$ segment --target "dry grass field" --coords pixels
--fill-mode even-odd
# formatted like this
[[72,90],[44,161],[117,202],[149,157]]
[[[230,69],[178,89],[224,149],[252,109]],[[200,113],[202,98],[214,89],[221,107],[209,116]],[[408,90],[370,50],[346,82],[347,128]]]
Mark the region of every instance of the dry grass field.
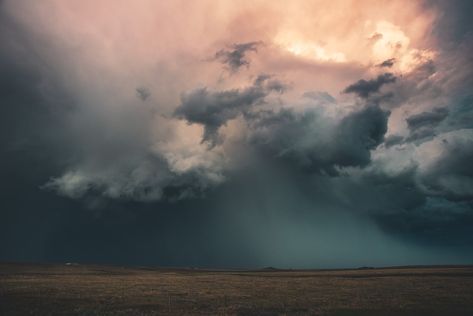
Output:
[[473,315],[473,267],[431,267],[343,270],[302,270],[284,271],[276,270],[248,271],[222,271],[136,268],[84,265],[52,265],[0,264],[0,315],[348,315]]

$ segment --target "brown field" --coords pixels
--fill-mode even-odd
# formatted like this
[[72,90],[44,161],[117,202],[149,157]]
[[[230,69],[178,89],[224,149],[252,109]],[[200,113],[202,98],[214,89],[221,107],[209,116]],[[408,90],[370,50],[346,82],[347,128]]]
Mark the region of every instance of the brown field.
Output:
[[473,315],[473,267],[431,267],[343,270],[306,270],[218,271],[183,269],[124,268],[108,266],[0,264],[0,315],[299,315]]

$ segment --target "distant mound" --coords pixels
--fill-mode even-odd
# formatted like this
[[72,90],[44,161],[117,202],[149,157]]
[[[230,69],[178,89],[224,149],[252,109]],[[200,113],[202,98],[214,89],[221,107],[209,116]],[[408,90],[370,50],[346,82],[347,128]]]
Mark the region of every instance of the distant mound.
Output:
[[261,270],[266,271],[276,271],[281,270],[274,267],[265,267]]

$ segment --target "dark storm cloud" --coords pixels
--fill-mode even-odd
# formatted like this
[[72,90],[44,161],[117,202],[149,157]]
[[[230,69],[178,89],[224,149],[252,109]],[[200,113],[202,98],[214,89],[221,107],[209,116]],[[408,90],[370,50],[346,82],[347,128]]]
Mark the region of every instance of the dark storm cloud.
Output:
[[[254,252],[237,239],[226,237],[225,248],[220,245],[222,233],[207,225],[214,220],[216,211],[208,201],[191,199],[186,192],[191,188],[182,179],[172,184],[173,196],[186,194],[188,201],[180,203],[138,203],[104,198],[96,202],[91,195],[85,195],[79,200],[66,198],[40,188],[53,176],[61,174],[73,158],[78,156],[83,148],[69,135],[71,127],[67,118],[76,113],[75,100],[68,95],[50,72],[38,51],[39,44],[12,21],[7,20],[0,9],[0,116],[0,235],[0,261],[19,262],[68,262],[114,264],[174,266],[244,266],[250,263],[257,264]],[[113,151],[106,157],[103,165],[98,161],[101,170],[106,169],[130,151],[126,145],[123,151]],[[93,130],[86,142],[96,144],[95,140],[103,133],[103,129],[94,129],[96,121],[88,120],[87,127],[80,130],[84,134],[88,128]],[[137,194],[146,195],[155,184],[150,184]],[[122,134],[117,136],[122,144],[131,141]],[[199,176],[195,173],[188,181],[199,181]],[[103,143],[96,148],[102,147],[105,152],[111,149]],[[218,227],[230,224],[224,220],[220,220]],[[128,173],[126,182],[133,182]],[[99,208],[94,206],[91,210],[90,204],[99,204]],[[108,137],[107,142],[114,141]],[[101,173],[94,169],[95,174]]]
[[406,121],[410,130],[412,131],[416,130],[420,128],[428,127],[432,127],[443,121],[448,115],[448,109],[444,108],[437,108],[432,111],[428,112],[424,112],[410,116],[410,117],[406,118]]
[[445,108],[436,108],[431,111],[419,113],[406,118],[406,122],[408,127],[410,131],[410,135],[406,139],[407,142],[417,141],[415,142],[424,141],[431,139],[439,133],[437,126],[448,117],[449,111]]
[[444,90],[439,81],[433,80],[433,75],[437,73],[439,67],[433,60],[428,60],[423,62],[407,73],[398,78],[388,86],[384,88],[385,92],[375,94],[369,97],[372,101],[377,100],[385,107],[392,109],[404,106],[407,104],[423,104],[427,103],[429,108],[436,107],[443,107],[443,104],[434,105],[435,100],[440,100]]
[[236,72],[243,66],[249,66],[250,63],[246,56],[248,52],[256,52],[259,46],[263,43],[259,41],[253,41],[255,42],[239,43],[233,44],[228,47],[228,49],[222,49],[215,53],[215,59],[219,60],[223,64],[229,67],[232,72]]
[[[14,159],[15,155],[25,155],[35,159],[49,157],[50,161],[49,166],[58,162],[54,157],[57,151],[63,151],[67,152],[71,149],[67,144],[65,140],[67,132],[57,133],[57,130],[64,127],[60,117],[66,115],[74,106],[74,102],[64,90],[44,61],[35,49],[40,43],[40,40],[27,36],[21,26],[3,12],[0,7],[0,36],[2,43],[0,47],[0,116],[2,121],[0,125],[0,147],[4,155],[1,166],[8,165],[7,157]],[[18,173],[27,172],[27,165],[14,169]],[[63,146],[61,150],[52,145]],[[24,160],[18,158],[19,162]]]
[[464,41],[467,37],[471,37],[471,31],[473,27],[473,22],[471,18],[471,13],[473,10],[473,3],[468,0],[453,0],[449,1],[441,0],[428,0],[423,3],[429,7],[438,8],[442,14],[442,18],[435,23],[434,33],[445,43],[442,44],[450,45]]
[[29,261],[46,261],[47,245],[52,238],[50,234],[56,230],[58,225],[70,220],[61,211],[74,209],[74,201],[65,201],[54,194],[46,193],[39,188],[53,175],[60,173],[67,159],[60,158],[74,152],[74,148],[67,143],[68,128],[61,119],[75,106],[69,95],[65,93],[38,52],[39,40],[27,34],[23,28],[6,14],[2,9],[4,3],[0,3],[0,89],[0,260]]
[[414,241],[418,244],[428,247],[434,245],[453,250],[459,253],[469,253],[473,242],[473,238],[470,233],[473,222],[472,203],[462,202],[450,202],[440,198],[428,198],[426,202],[417,208],[411,209],[409,211],[386,214],[378,214],[374,216],[379,226],[390,235],[405,239]]
[[411,131],[409,136],[404,140],[407,142],[413,142],[418,144],[427,141],[432,140],[438,133],[436,129],[430,126],[427,126]]
[[[61,62],[68,63],[67,53],[41,50],[57,45],[40,41],[39,35],[24,30],[0,14],[0,127],[1,151],[0,260],[67,261],[186,266],[250,267],[272,265],[290,267],[339,266],[411,263],[439,263],[452,252],[463,262],[471,261],[473,210],[472,138],[473,104],[471,95],[460,95],[448,109],[434,109],[406,118],[410,136],[388,136],[385,141],[389,112],[374,104],[339,114],[327,115],[322,108],[335,109],[337,100],[326,92],[311,91],[303,95],[309,107],[299,108],[288,103],[271,103],[270,94],[284,92],[287,86],[270,75],[260,75],[246,88],[221,90],[202,88],[184,93],[174,117],[154,116],[139,104],[151,95],[147,89],[133,91],[134,82],[125,89],[132,103],[122,104],[102,91],[118,91],[117,87],[105,85],[94,91],[99,96],[88,108],[77,96],[89,101],[87,90],[81,90],[82,85],[57,78],[71,78],[70,68],[61,69]],[[472,80],[431,82],[437,69],[431,61],[390,86],[392,108],[403,106],[407,99],[415,106],[419,100],[428,104],[444,94],[459,92],[458,81],[467,86]],[[193,147],[185,142],[181,147],[161,148],[161,144],[179,145],[181,134],[173,135],[171,125],[182,120],[204,126],[203,141],[213,145],[224,140],[219,137],[219,129],[237,116],[246,124],[243,139],[234,150],[227,144],[236,172],[225,170],[218,147]],[[233,72],[249,64],[248,54],[256,50],[259,42],[232,45],[215,56]],[[351,92],[374,103],[384,85],[397,80],[393,75],[385,74],[371,80],[361,80],[349,87]],[[461,59],[449,77],[468,70],[470,64]],[[416,247],[420,241],[431,247],[445,245],[448,249],[435,249],[432,258],[430,248]],[[149,139],[150,128],[157,128],[158,139]],[[255,163],[241,162],[256,151]],[[153,90],[153,102],[160,95]]]
[[405,138],[399,135],[391,135],[387,137],[386,136],[384,143],[384,145],[388,148],[395,145],[402,143],[402,142],[404,139]]
[[346,93],[353,93],[357,95],[362,98],[368,98],[371,94],[379,92],[379,91],[383,85],[395,82],[397,78],[393,74],[389,73],[385,73],[380,75],[375,79],[367,80],[362,79],[351,85],[345,88],[343,92]]
[[270,76],[262,75],[257,77],[252,85],[244,89],[238,89],[219,91],[212,91],[206,88],[200,88],[186,93],[181,96],[181,103],[174,112],[174,116],[180,119],[184,119],[189,123],[194,123],[201,124],[204,128],[204,133],[202,138],[202,142],[207,142],[212,146],[217,145],[221,140],[218,132],[220,127],[224,125],[230,120],[244,113],[254,106],[262,103],[267,95],[273,91],[280,92],[284,91],[285,85],[276,80],[270,80]]
[[[149,108],[130,106],[134,98],[125,101],[100,91],[94,95],[98,98],[90,98],[91,92],[80,89],[81,83],[74,80],[73,71],[62,64],[68,59],[50,47],[41,36],[34,36],[0,10],[0,36],[4,40],[0,48],[0,69],[1,131],[2,173],[11,174],[19,181],[30,173],[41,174],[41,178],[34,178],[33,191],[41,191],[47,195],[58,195],[81,200],[87,205],[89,200],[126,199],[145,201],[168,198],[173,200],[200,194],[208,184],[221,181],[222,177],[216,163],[211,166],[202,166],[201,160],[193,160],[193,164],[186,164],[186,170],[176,170],[160,150],[153,148],[148,134],[150,123],[155,118]],[[137,97],[144,101],[149,93],[148,89],[137,88]],[[66,76],[60,71],[61,66],[65,67]],[[44,174],[36,170],[49,170]],[[206,156],[206,163],[213,160]],[[113,107],[106,107],[113,103]]]
[[435,196],[440,196],[453,201],[460,200],[473,201],[473,168],[471,163],[473,160],[473,130],[461,130],[444,134],[437,137],[436,145],[440,152],[440,155],[434,159],[426,170],[421,175],[421,179],[423,186],[428,194]]
[[386,132],[389,113],[382,110],[377,106],[367,106],[362,109],[349,114],[334,124],[326,119],[321,113],[314,111],[296,112],[290,109],[283,109],[277,112],[269,111],[261,111],[247,116],[251,129],[251,141],[259,147],[270,152],[275,157],[285,159],[296,162],[300,167],[317,172],[325,172],[331,174],[337,174],[336,167],[359,166],[366,166],[370,161],[370,151],[375,148],[381,143]]
[[377,65],[377,66],[381,68],[385,67],[390,68],[395,64],[396,60],[395,58],[392,58],[388,59]]
[[340,139],[346,142],[347,147],[354,146],[353,148],[358,148],[357,159],[359,165],[367,164],[369,160],[369,151],[375,148],[383,141],[387,128],[387,122],[390,113],[382,110],[377,106],[366,106],[365,108],[350,115],[344,118],[340,124],[341,128],[339,131],[339,135]]
[[458,129],[467,128],[469,129],[473,128],[473,95],[469,95],[456,101],[450,110],[449,114],[444,122],[446,127],[450,130],[454,129]]

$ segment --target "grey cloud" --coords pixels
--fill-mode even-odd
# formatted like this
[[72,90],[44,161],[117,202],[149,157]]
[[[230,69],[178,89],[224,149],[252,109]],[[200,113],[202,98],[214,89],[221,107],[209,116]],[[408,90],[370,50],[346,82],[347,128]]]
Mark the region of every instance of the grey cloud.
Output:
[[430,5],[438,8],[443,14],[442,18],[435,24],[434,33],[436,35],[445,42],[444,44],[450,45],[455,42],[458,43],[466,39],[471,34],[471,30],[473,26],[473,23],[471,19],[471,13],[473,9],[473,5],[471,1],[467,0],[456,0],[452,1],[436,0],[425,1],[424,5]]
[[404,139],[405,138],[399,135],[391,135],[387,137],[386,136],[384,143],[385,147],[388,148],[398,144],[402,143]]
[[[427,139],[424,139],[420,142],[409,143],[409,139],[401,146],[394,147],[386,146],[385,152],[377,156],[376,160],[361,172],[363,186],[373,183],[374,178],[377,185],[386,186],[400,185],[399,189],[415,198],[418,203],[402,208],[394,208],[395,202],[389,202],[394,213],[402,212],[403,209],[413,213],[418,218],[422,218],[426,221],[432,220],[437,214],[428,213],[438,210],[438,215],[447,216],[453,219],[466,212],[471,212],[471,204],[473,200],[473,169],[470,162],[473,158],[473,131],[469,129],[461,129],[444,133],[434,132],[438,135],[426,135]],[[429,204],[432,199],[446,203]],[[406,198],[397,196],[400,202]],[[373,193],[378,189],[372,188]],[[457,209],[462,211],[457,214]]]
[[248,52],[256,52],[259,46],[263,43],[259,41],[253,41],[255,42],[239,43],[230,45],[227,49],[222,49],[215,53],[215,59],[219,60],[222,64],[227,65],[232,72],[236,72],[243,66],[249,66],[250,63],[246,56]]
[[381,214],[395,214],[400,213],[420,207],[425,201],[425,195],[417,186],[415,180],[417,169],[415,165],[400,171],[395,174],[388,173],[383,169],[374,164],[370,164],[367,168],[361,170],[357,169],[352,173],[348,173],[338,179],[339,186],[336,188],[345,198],[342,203],[348,208],[353,207],[356,211],[368,214],[375,217]]
[[408,142],[420,143],[431,140],[438,134],[435,128],[434,128],[430,126],[427,126],[411,131],[408,137],[406,137],[405,141]]
[[419,113],[406,118],[406,122],[410,132],[409,136],[406,139],[407,142],[424,142],[430,140],[437,135],[440,131],[438,125],[448,117],[449,111],[445,108],[436,108],[431,111]]
[[264,87],[265,89],[269,91],[273,91],[281,93],[285,92],[288,89],[288,85],[280,80],[276,79],[274,75],[263,74],[259,74],[255,79],[253,84],[256,86]]
[[76,166],[59,177],[53,178],[45,184],[42,188],[56,191],[61,195],[72,198],[83,198],[89,196],[96,196],[113,199],[147,202],[164,199],[169,200],[178,200],[202,195],[207,189],[222,181],[222,176],[217,172],[212,175],[208,173],[209,170],[196,166],[185,172],[175,172],[164,157],[150,155],[133,160],[129,159],[126,164],[106,166],[100,168],[83,165]]
[[346,93],[353,93],[357,95],[362,98],[368,98],[371,94],[379,92],[379,91],[383,85],[395,82],[397,78],[393,74],[389,73],[385,73],[380,75],[375,79],[367,80],[362,79],[351,85],[345,88],[343,92]]
[[383,68],[383,67],[390,68],[395,64],[396,60],[395,58],[392,58],[388,59],[377,65],[378,67]]
[[460,129],[467,128],[473,128],[473,95],[468,95],[465,97],[455,101],[452,107],[450,108],[449,113],[444,122],[444,124],[448,130]]
[[244,89],[238,89],[219,91],[212,91],[206,88],[201,88],[182,94],[181,99],[181,103],[176,109],[174,113],[175,117],[186,120],[189,123],[194,123],[201,124],[204,128],[204,133],[202,138],[202,142],[208,142],[211,146],[215,146],[222,141],[219,134],[219,128],[224,125],[230,120],[244,113],[254,106],[262,103],[267,95],[273,91],[280,92],[284,91],[285,85],[275,80],[270,80],[270,76],[262,75],[257,77],[252,85]]
[[261,111],[247,116],[251,131],[250,141],[259,148],[269,152],[272,156],[292,161],[304,169],[331,174],[337,174],[337,167],[358,166],[366,166],[370,161],[370,151],[375,148],[381,143],[386,132],[389,113],[382,110],[377,106],[367,106],[362,109],[349,114],[337,122],[332,119],[328,119],[324,114],[316,110],[299,112],[289,109],[283,109],[277,112],[271,111]]
[[370,96],[370,100],[376,99],[382,102],[383,106],[391,109],[403,106],[417,104],[427,104],[431,107],[435,106],[440,107],[440,104],[431,104],[434,102],[441,99],[443,93],[439,83],[432,75],[437,72],[437,67],[433,61],[428,61],[418,66],[414,69],[407,73],[402,75],[402,78],[396,78],[395,82],[390,83],[390,85],[384,88],[387,92],[375,94]]
[[468,200],[473,201],[473,168],[471,163],[473,160],[473,130],[469,129],[465,129],[438,135],[431,143],[424,146],[434,146],[440,154],[436,156],[420,174],[421,183],[428,194],[436,196],[442,196],[453,201],[458,200]]
[[347,162],[352,161],[356,161],[355,165],[360,165],[362,166],[368,164],[370,160],[370,150],[374,149],[383,141],[387,128],[387,124],[390,113],[382,110],[377,106],[368,106],[363,109],[352,114],[344,118],[340,124],[339,134],[338,135],[340,142],[344,143],[342,152],[346,152]]
[[430,126],[435,126],[439,123],[443,121],[448,115],[449,111],[445,108],[437,108],[432,111],[428,112],[424,112],[410,116],[410,117],[406,118],[406,121],[410,130],[413,131],[423,127]]

